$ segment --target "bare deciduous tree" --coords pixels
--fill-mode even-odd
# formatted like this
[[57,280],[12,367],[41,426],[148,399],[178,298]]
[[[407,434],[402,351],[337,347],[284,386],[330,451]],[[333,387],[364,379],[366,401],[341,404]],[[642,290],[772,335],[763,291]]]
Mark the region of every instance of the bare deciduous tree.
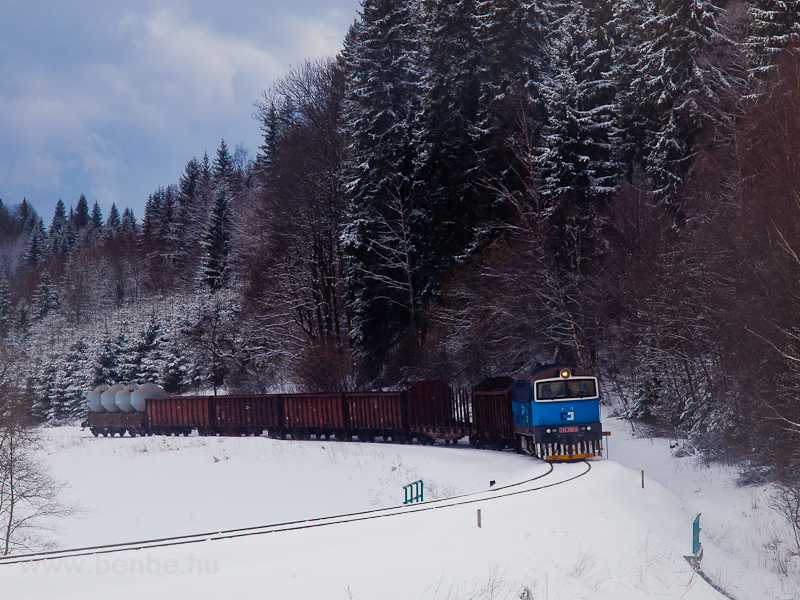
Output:
[[75,513],[78,507],[63,502],[63,484],[50,476],[45,465],[37,452],[40,444],[38,430],[30,425],[27,417],[30,407],[24,391],[16,385],[15,380],[22,354],[5,345],[0,345],[0,556],[20,551],[33,551],[54,547],[46,534],[56,528],[55,520]]

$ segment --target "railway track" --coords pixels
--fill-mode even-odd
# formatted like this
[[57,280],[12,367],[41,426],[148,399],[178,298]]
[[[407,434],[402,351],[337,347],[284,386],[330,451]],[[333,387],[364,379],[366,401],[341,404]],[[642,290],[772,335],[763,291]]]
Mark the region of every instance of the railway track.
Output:
[[[430,511],[476,503],[485,502],[538,491],[567,483],[586,475],[591,469],[591,464],[587,461],[580,462],[586,468],[578,474],[567,474],[556,481],[549,481],[549,477],[554,475],[555,468],[552,463],[547,464],[549,468],[545,473],[524,481],[484,491],[434,500],[418,504],[369,510],[333,516],[286,522],[262,526],[224,530],[184,536],[169,537],[132,542],[0,557],[0,566],[89,556],[138,550],[179,546],[197,543],[308,529]],[[559,471],[567,471],[567,465],[559,465]],[[532,483],[535,487],[523,489],[516,489]],[[535,485],[542,480],[545,480],[544,485]]]

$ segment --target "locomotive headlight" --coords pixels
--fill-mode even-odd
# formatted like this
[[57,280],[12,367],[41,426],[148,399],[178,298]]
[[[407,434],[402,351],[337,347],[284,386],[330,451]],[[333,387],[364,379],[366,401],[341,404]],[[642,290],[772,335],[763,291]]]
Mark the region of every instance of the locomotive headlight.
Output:
[[566,369],[562,369],[564,370],[561,370],[560,375],[562,378],[569,378],[570,376],[570,371]]
[[591,431],[592,429],[592,427],[591,426],[587,426],[586,429],[587,431]]
[[546,433],[549,434],[551,433],[551,429],[547,428],[549,429],[546,429]]

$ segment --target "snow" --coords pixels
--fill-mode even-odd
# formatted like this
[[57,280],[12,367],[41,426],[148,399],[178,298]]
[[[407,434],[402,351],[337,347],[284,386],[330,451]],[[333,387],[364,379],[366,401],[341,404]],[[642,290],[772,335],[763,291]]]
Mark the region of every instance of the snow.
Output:
[[[332,519],[306,523],[304,529],[266,528],[246,537],[209,536],[193,543],[21,564],[0,564],[1,598],[132,598],[155,592],[155,597],[227,598],[245,594],[271,598],[401,598],[451,600],[473,598],[573,599],[718,598],[723,597],[693,571],[682,556],[691,552],[691,525],[696,514],[702,511],[703,571],[737,600],[796,597],[800,592],[797,578],[779,577],[763,545],[773,534],[788,536],[788,527],[766,509],[767,488],[735,488],[733,469],[700,465],[693,457],[675,458],[669,440],[637,439],[625,422],[606,417],[610,457],[583,463],[553,465],[510,453],[440,445],[432,447],[323,441],[279,441],[262,438],[94,438],[74,427],[45,429],[47,458],[55,475],[67,481],[72,498],[81,502],[86,514],[63,522],[57,542],[67,548],[212,532],[383,509],[381,518]],[[423,478],[426,503],[402,508],[403,485]]]

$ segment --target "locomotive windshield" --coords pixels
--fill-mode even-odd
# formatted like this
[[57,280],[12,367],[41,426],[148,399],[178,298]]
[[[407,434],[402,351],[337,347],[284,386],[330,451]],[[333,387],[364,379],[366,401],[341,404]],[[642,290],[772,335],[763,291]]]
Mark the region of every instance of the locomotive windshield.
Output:
[[554,400],[584,398],[591,398],[597,396],[596,380],[593,378],[577,378],[575,379],[564,379],[540,382],[536,383],[536,399],[540,401],[543,400]]

